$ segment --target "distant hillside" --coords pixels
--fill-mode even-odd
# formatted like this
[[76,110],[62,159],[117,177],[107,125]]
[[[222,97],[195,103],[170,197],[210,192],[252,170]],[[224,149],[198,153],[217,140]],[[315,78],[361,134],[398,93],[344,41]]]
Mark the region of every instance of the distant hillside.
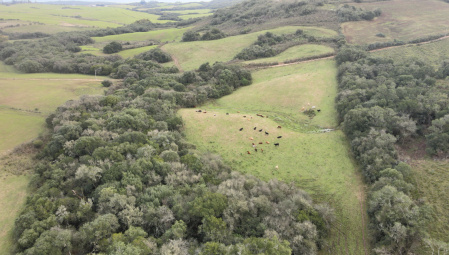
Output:
[[[215,26],[224,31],[234,34],[260,30],[283,25],[306,25],[323,26],[335,29],[338,29],[339,23],[335,11],[324,8],[324,2],[321,0],[247,0],[231,7],[217,10],[209,19],[208,25]],[[225,0],[215,0],[218,1],[227,1]]]
[[241,2],[244,0],[212,0],[212,1],[205,3],[204,3],[207,7],[208,8],[212,9],[216,9],[228,7]]

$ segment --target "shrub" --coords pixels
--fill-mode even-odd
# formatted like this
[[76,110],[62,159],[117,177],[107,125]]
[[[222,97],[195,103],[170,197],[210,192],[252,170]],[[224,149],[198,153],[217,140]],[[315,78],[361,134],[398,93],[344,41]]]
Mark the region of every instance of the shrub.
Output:
[[122,45],[119,43],[114,41],[112,42],[111,42],[105,46],[104,45],[103,52],[107,54],[111,54],[116,53],[122,50]]

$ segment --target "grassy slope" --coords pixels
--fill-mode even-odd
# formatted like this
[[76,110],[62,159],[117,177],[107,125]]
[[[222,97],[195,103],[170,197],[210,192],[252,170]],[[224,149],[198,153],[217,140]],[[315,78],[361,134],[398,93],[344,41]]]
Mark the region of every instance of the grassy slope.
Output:
[[277,55],[278,56],[247,61],[243,62],[246,64],[262,63],[283,62],[289,60],[308,57],[317,56],[322,54],[334,52],[334,49],[330,47],[322,45],[304,44],[306,45],[300,45],[292,47]]
[[0,174],[0,199],[1,203],[0,210],[0,254],[9,254],[9,251],[12,245],[11,237],[10,237],[14,222],[15,219],[25,201],[27,195],[26,188],[28,184],[30,177],[28,176],[20,176],[8,174],[1,171]]
[[[0,70],[0,152],[12,149],[16,146],[37,136],[43,129],[43,124],[46,116],[60,105],[68,100],[77,98],[81,95],[88,94],[102,94],[103,89],[100,83],[104,77],[98,77],[95,80],[92,76],[73,74],[52,74],[48,73],[28,74],[22,74],[17,72],[13,67],[5,65],[1,62]],[[32,112],[37,108],[41,113]]]
[[[449,31],[449,4],[439,0],[392,0],[390,1],[382,1],[378,2],[357,4],[351,3],[352,5],[368,9],[380,8],[382,11],[382,15],[372,21],[345,22],[342,26],[342,30],[346,37],[348,42],[356,44],[361,44],[386,41],[393,41],[394,39],[403,40],[408,40],[422,37],[430,35],[443,33]],[[375,35],[382,32],[386,37],[382,38]]]
[[224,62],[232,60],[236,54],[246,47],[252,44],[256,40],[258,35],[262,34],[268,31],[278,34],[287,33],[292,33],[299,29],[303,29],[306,34],[313,35],[319,37],[331,37],[336,35],[335,31],[322,28],[313,28],[294,26],[289,26],[280,28],[242,35],[234,36],[218,40],[208,41],[183,42],[168,44],[162,47],[163,50],[169,53],[177,59],[181,67],[185,70],[191,70],[197,68],[206,61],[204,56],[207,56],[207,61],[213,63],[217,61]]
[[449,37],[435,42],[417,45],[411,45],[407,46],[395,47],[388,49],[374,52],[373,55],[385,58],[390,58],[399,61],[403,62],[408,60],[409,58],[414,57],[419,59],[427,63],[431,63],[437,67],[445,60],[449,59]]
[[449,165],[449,161],[416,160],[411,163],[413,168],[418,190],[421,196],[424,197],[432,209],[432,224],[427,225],[426,230],[432,238],[449,243],[449,213],[448,215],[449,207],[449,171],[448,173]]
[[[341,131],[326,133],[311,133],[306,130],[314,130],[320,126],[333,128],[336,124],[335,113],[333,100],[336,94],[336,69],[334,61],[318,61],[308,63],[262,70],[253,74],[255,80],[253,85],[242,88],[230,95],[201,107],[208,110],[206,114],[195,112],[192,108],[179,111],[185,121],[187,138],[202,151],[210,151],[219,154],[236,170],[251,174],[266,180],[276,178],[295,183],[312,194],[319,202],[328,202],[336,209],[337,223],[332,230],[332,236],[324,253],[337,254],[363,254],[362,230],[366,232],[366,228],[362,226],[362,216],[366,219],[365,211],[360,208],[364,203],[362,181],[350,157],[345,137]],[[311,121],[298,111],[307,101],[320,106],[322,112]],[[259,152],[255,152],[251,146],[251,142],[264,142],[263,146],[258,144]],[[268,131],[271,135],[267,136],[262,132],[254,131],[254,126]],[[255,117],[256,113],[267,114],[269,118]],[[272,145],[276,142],[280,142],[279,148]],[[282,123],[283,129],[275,128]],[[242,127],[244,128],[242,132],[237,131]],[[250,150],[251,156],[245,152]],[[262,154],[259,149],[265,149]],[[274,166],[280,167],[277,171]]]
[[[73,6],[52,5],[44,4],[15,4],[10,6],[0,5],[0,16],[5,19],[17,19],[29,22],[39,22],[48,25],[63,27],[84,27],[97,28],[116,27],[131,23],[137,20],[144,19],[148,19],[156,23],[166,23],[166,21],[157,20],[158,15],[150,14],[141,12],[137,12],[113,6],[109,7]],[[39,29],[41,26],[34,26],[33,28]],[[46,28],[41,31],[46,33]],[[22,32],[25,28],[21,28]]]
[[190,29],[190,28],[173,28],[161,30],[157,30],[145,32],[140,32],[123,34],[100,37],[95,37],[91,38],[98,42],[122,41],[135,41],[156,40],[164,42],[167,41],[180,41],[183,33]]

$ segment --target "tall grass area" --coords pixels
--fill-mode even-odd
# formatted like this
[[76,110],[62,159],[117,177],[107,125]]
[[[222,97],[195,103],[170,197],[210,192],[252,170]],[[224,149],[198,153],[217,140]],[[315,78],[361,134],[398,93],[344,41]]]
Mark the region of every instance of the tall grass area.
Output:
[[449,186],[449,160],[436,161],[428,159],[428,160],[414,160],[411,165],[413,170],[416,182],[416,186],[420,195],[425,198],[431,209],[431,224],[426,225],[426,232],[434,239],[445,242],[449,242],[449,194],[448,190]]
[[[449,4],[439,0],[393,0],[391,1],[375,1],[368,3],[363,3],[359,4],[351,3],[351,5],[370,10],[377,8],[382,9],[382,15],[371,21],[367,21],[347,22],[342,24],[342,30],[345,35],[348,42],[355,44],[368,44],[376,42],[380,42],[393,41],[394,39],[406,41],[423,37],[447,32],[449,28],[449,17],[447,14],[449,10]],[[375,36],[381,32],[385,37]]]
[[44,128],[45,118],[39,114],[30,113],[8,109],[4,107],[0,107],[0,155],[12,149],[16,146],[24,142],[31,140],[36,137],[42,132]]
[[405,62],[412,58],[416,58],[424,62],[428,63],[432,63],[435,67],[439,67],[443,61],[449,59],[449,38],[444,39],[433,42],[415,45],[411,45],[405,46],[395,47],[388,49],[377,51],[373,53],[374,56],[378,56],[384,58],[389,58],[401,62]]
[[12,246],[12,241],[11,237],[12,231],[14,225],[14,221],[16,217],[20,211],[25,201],[27,195],[27,191],[26,191],[30,176],[22,176],[12,175],[2,171],[0,171],[0,242],[0,254],[9,254],[10,250]]
[[289,48],[283,52],[277,55],[272,57],[253,60],[243,62],[247,64],[266,63],[279,62],[281,63],[288,60],[311,57],[334,52],[333,48],[323,45],[306,44],[304,45],[300,45]]
[[306,34],[318,37],[331,37],[336,35],[336,32],[332,30],[321,28],[293,26],[288,26],[275,29],[266,30],[248,34],[233,36],[218,40],[210,41],[181,42],[164,45],[162,49],[176,58],[183,70],[191,70],[198,67],[205,62],[205,56],[207,56],[207,61],[213,63],[217,61],[224,62],[232,60],[236,54],[256,41],[258,35],[264,34],[269,31],[275,34],[282,34],[293,33],[299,29],[303,29]]
[[[364,254],[364,241],[363,236],[367,234],[363,185],[359,174],[351,158],[345,136],[341,131],[322,133],[317,131],[324,127],[332,128],[336,126],[334,99],[336,95],[336,67],[333,61],[327,60],[262,70],[253,74],[254,84],[242,88],[230,95],[200,107],[208,113],[198,113],[191,109],[183,109],[178,112],[184,119],[188,141],[195,144],[199,150],[217,153],[235,170],[254,175],[265,180],[275,178],[294,183],[309,192],[316,201],[329,203],[335,209],[337,221],[332,228],[330,237],[324,247],[323,254]],[[321,110],[312,121],[300,111],[307,102],[319,106]],[[258,152],[252,147],[252,143],[257,144]],[[257,114],[269,115],[263,118],[256,116]],[[279,130],[278,125],[283,125]],[[273,143],[279,143],[278,147]]]

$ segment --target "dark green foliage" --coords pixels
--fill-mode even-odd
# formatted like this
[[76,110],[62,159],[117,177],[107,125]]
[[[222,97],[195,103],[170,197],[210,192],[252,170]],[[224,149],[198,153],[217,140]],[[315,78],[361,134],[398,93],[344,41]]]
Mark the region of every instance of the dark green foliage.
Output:
[[104,45],[103,52],[103,53],[110,54],[116,53],[122,50],[123,47],[122,46],[120,43],[114,41],[112,42],[111,42],[105,46]]
[[216,28],[215,28],[208,31],[207,31],[201,36],[201,40],[215,40],[225,38],[226,36],[223,32]]
[[436,155],[446,155],[449,151],[449,115],[445,115],[444,117],[432,121],[432,125],[429,129],[429,133],[426,137],[427,141],[427,150],[429,154]]
[[109,80],[103,80],[101,84],[105,87],[110,87],[113,83]]
[[155,61],[159,63],[164,63],[172,61],[172,60],[171,56],[167,53],[163,51],[159,48],[157,48],[140,54],[136,56],[136,58],[146,60],[146,61],[151,60]]
[[200,40],[201,37],[199,33],[197,32],[192,31],[188,31],[183,34],[182,41],[187,42],[192,41],[196,41]]
[[376,9],[372,11],[369,11],[346,4],[344,4],[344,5],[337,9],[337,15],[340,17],[341,21],[350,21],[367,20],[371,20],[381,15],[381,13],[382,13],[380,9]]
[[422,134],[427,134],[429,153],[445,152],[449,141],[445,135],[445,118],[435,120],[435,116],[444,115],[449,101],[447,93],[436,86],[436,78],[443,73],[444,67],[438,72],[425,63],[413,59],[405,63],[399,64],[389,60],[373,58],[359,48],[345,47],[338,54],[336,58],[339,68],[338,78],[339,82],[339,93],[337,97],[337,109],[343,130],[351,141],[351,147],[355,157],[361,166],[366,181],[372,184],[368,200],[368,213],[370,217],[370,225],[374,235],[375,250],[381,254],[406,254],[413,251],[413,244],[425,235],[422,228],[428,218],[427,208],[418,198],[414,197],[416,193],[410,168],[407,164],[399,162],[395,146],[397,141],[402,143]]

